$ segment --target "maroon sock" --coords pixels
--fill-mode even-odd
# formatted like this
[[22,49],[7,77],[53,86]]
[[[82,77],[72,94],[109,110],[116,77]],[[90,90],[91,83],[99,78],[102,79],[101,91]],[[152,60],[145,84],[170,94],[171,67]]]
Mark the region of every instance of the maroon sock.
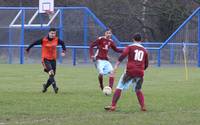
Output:
[[102,91],[104,87],[103,84],[103,75],[99,74],[98,78],[101,90],[102,88]]
[[143,91],[138,90],[140,91],[136,91],[136,93],[139,103],[142,109],[144,106],[144,96],[142,92]]
[[121,90],[120,89],[116,89],[112,99],[112,106],[116,106],[117,102],[119,99],[121,95]]
[[113,88],[114,78],[115,77],[109,77],[109,87]]

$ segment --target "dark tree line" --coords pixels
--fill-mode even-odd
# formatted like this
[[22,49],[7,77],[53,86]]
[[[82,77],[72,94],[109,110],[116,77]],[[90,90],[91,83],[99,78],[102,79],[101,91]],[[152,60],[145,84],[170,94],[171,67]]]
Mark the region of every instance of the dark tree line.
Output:
[[[118,36],[119,40],[124,41],[130,41],[132,36],[136,32],[140,32],[144,34],[146,41],[162,41],[166,39],[188,16],[200,5],[200,0],[55,0],[55,6],[84,6],[88,7],[95,13],[98,18],[108,26],[112,28],[115,35]],[[1,6],[38,6],[38,0],[0,0]]]

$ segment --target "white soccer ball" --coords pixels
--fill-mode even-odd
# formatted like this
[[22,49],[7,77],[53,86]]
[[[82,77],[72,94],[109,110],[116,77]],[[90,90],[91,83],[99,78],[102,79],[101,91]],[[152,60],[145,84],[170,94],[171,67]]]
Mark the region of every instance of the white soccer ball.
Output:
[[107,86],[106,85],[103,89],[103,93],[107,96],[111,95],[112,94],[112,90],[111,87]]

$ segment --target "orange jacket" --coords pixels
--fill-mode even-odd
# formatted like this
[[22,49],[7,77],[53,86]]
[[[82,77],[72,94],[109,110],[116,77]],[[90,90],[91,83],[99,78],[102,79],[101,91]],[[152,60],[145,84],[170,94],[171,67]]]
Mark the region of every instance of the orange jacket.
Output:
[[57,51],[56,47],[58,44],[58,38],[56,37],[51,41],[48,40],[47,37],[44,37],[42,40],[42,60],[45,58],[46,59],[52,60],[56,60],[57,55]]

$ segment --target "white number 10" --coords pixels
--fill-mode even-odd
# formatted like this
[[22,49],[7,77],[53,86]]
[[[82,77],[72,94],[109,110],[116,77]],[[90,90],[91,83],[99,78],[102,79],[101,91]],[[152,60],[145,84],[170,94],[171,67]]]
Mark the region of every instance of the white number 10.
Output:
[[135,50],[135,56],[134,60],[138,61],[142,61],[144,54],[145,53],[141,50],[137,50],[139,49]]

